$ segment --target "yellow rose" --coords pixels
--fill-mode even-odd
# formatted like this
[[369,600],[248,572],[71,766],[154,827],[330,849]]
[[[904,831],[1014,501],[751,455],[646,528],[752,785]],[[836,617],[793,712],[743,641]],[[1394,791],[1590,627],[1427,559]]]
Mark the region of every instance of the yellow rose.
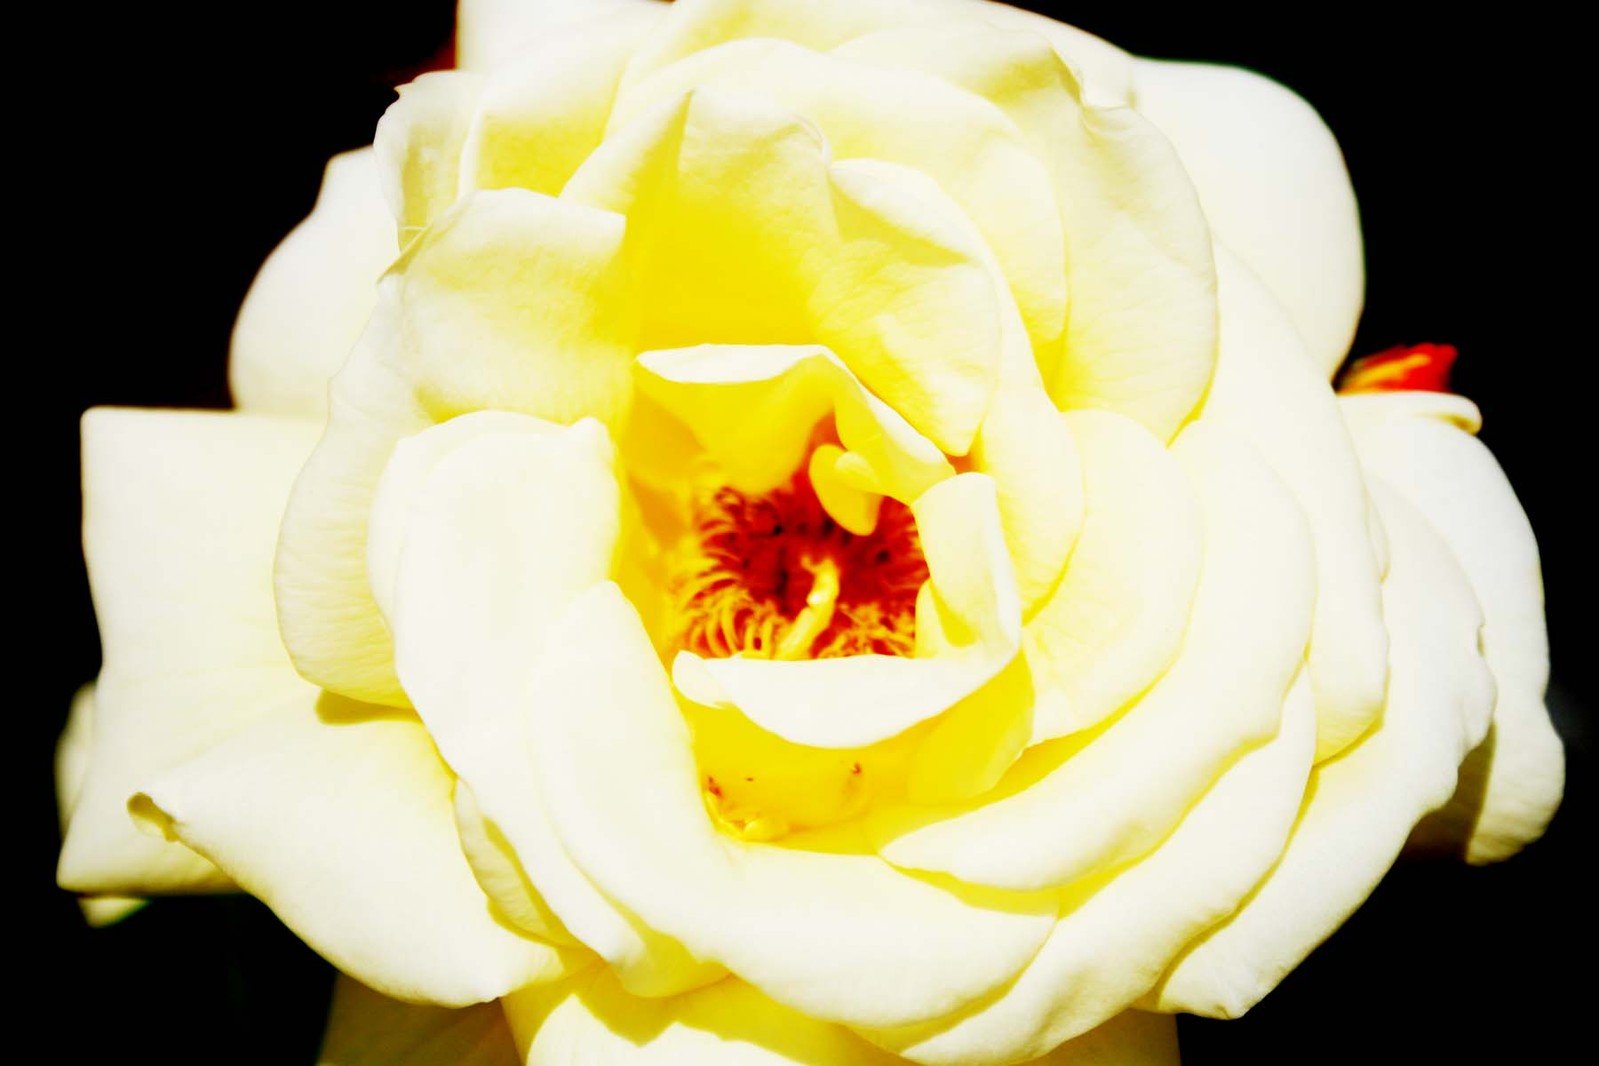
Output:
[[1337,397],[1327,381],[1349,345],[1363,290],[1358,218],[1337,147],[1312,110],[1284,89],[1241,70],[1137,60],[1082,32],[981,0],[622,0],[589,4],[476,0],[461,10],[461,67],[405,86],[368,149],[332,161],[316,211],[264,265],[234,334],[235,414],[95,410],[84,419],[85,543],[106,658],[62,745],[63,883],[110,919],[151,893],[249,890],[341,970],[326,1059],[341,1063],[526,1062],[1164,1062],[1176,1059],[1172,1012],[1243,1013],[1361,903],[1429,812],[1419,839],[1492,861],[1538,836],[1562,793],[1562,755],[1541,704],[1547,671],[1536,545],[1464,399],[1412,390]]

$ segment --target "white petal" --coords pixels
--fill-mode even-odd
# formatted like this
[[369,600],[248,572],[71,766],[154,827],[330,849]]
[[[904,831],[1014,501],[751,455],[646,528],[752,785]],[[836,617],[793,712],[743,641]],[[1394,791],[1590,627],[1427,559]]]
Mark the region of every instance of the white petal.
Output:
[[1280,861],[1241,909],[1183,955],[1150,999],[1160,1009],[1234,1018],[1250,1008],[1362,903],[1388,869],[1417,820],[1446,801],[1455,787],[1458,764],[1479,738],[1493,700],[1493,683],[1476,645],[1482,618],[1465,578],[1444,543],[1413,508],[1387,486],[1375,481],[1372,488],[1390,538],[1392,561],[1383,589],[1385,616],[1391,634],[1389,700],[1379,726],[1339,756],[1316,767],[1294,830]]
[[272,717],[148,783],[129,808],[146,828],[196,849],[273,909],[287,925],[340,969],[389,996],[456,1006],[492,999],[514,988],[559,974],[564,964],[554,947],[524,937],[497,921],[462,855],[449,797],[453,780],[421,724],[410,715],[323,695],[308,687],[298,707]]
[[127,799],[151,778],[302,697],[309,687],[292,672],[277,631],[271,580],[273,548],[288,488],[315,439],[315,424],[263,415],[95,409],[84,418],[85,552],[105,656],[96,694],[96,722],[87,771],[63,849],[58,875],[64,887],[89,894],[225,889],[229,880],[190,849],[139,834],[126,813]]
[[[392,642],[367,581],[368,522],[379,477],[398,440],[452,417],[485,409],[515,411],[564,423],[592,415],[622,419],[632,391],[631,360],[637,348],[626,271],[616,254],[624,225],[620,217],[522,190],[478,192],[456,206],[411,244],[402,263],[380,285],[380,305],[347,364],[333,382],[328,430],[299,480],[284,518],[277,568],[277,597],[284,639],[300,672],[324,687],[367,702],[405,705],[406,697],[394,675]],[[507,298],[508,290],[539,298]]]
[[[95,714],[94,684],[84,686],[74,695],[67,722],[56,748],[55,771],[59,822],[64,837],[89,769]],[[113,924],[144,906],[147,901],[136,897],[101,895],[79,897],[79,903],[87,922],[95,927]]]
[[1135,106],[1170,139],[1194,183],[1215,237],[1258,275],[1287,310],[1308,348],[1309,357],[1324,379],[1330,377],[1348,351],[1362,307],[1364,291],[1363,247],[1357,206],[1344,161],[1333,134],[1307,102],[1276,82],[1241,68],[1194,63],[1135,60],[1134,69]]
[[1408,498],[1443,537],[1467,574],[1485,617],[1481,643],[1498,688],[1490,736],[1463,765],[1461,786],[1451,804],[1423,826],[1436,842],[1464,848],[1468,861],[1487,862],[1506,858],[1540,835],[1561,800],[1564,778],[1563,750],[1543,702],[1549,667],[1538,549],[1529,523],[1505,476],[1487,449],[1441,411],[1428,418],[1418,410],[1419,394],[1392,393],[1343,402],[1364,463]]
[[373,150],[363,149],[333,157],[327,165],[322,188],[311,214],[265,260],[243,303],[232,336],[229,373],[232,393],[240,409],[261,413],[320,417],[327,409],[329,381],[348,356],[376,305],[378,279],[399,252],[396,225],[385,203]]
[[654,0],[461,0],[458,10],[457,31],[458,63],[464,69],[491,69],[521,57],[548,38],[567,28],[584,28],[584,22],[610,26],[620,22],[650,24],[667,6]]
[[1378,561],[1370,532],[1369,504],[1359,464],[1332,390],[1302,356],[1301,342],[1279,306],[1252,273],[1227,252],[1217,252],[1221,316],[1221,340],[1217,371],[1201,417],[1229,426],[1251,441],[1288,485],[1309,519],[1316,548],[1317,592],[1315,621],[1309,655],[1310,677],[1318,703],[1318,758],[1331,756],[1366,731],[1380,714],[1386,679],[1385,634],[1381,619]]

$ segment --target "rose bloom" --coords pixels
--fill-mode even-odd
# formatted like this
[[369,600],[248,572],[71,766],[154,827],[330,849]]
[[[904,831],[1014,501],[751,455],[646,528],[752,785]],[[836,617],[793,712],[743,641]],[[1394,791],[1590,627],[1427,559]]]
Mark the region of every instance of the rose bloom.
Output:
[[93,410],[84,419],[85,549],[105,650],[99,682],[79,697],[59,761],[66,836],[58,876],[103,921],[155,894],[247,890],[342,971],[324,1056],[328,1063],[1154,1063],[1176,1061],[1174,1012],[1229,1017],[1247,1011],[1361,903],[1408,842],[1496,861],[1538,836],[1562,794],[1563,756],[1542,704],[1547,661],[1536,543],[1465,399],[1412,386],[1443,356],[1422,347],[1361,370],[1342,399],[1330,385],[1362,306],[1362,252],[1355,204],[1336,143],[1313,112],[1287,90],[1240,69],[1138,60],[1081,31],[981,0],[622,0],[595,4],[472,0],[461,6],[458,68],[404,86],[369,148],[333,159],[314,212],[267,261],[239,317],[231,359],[236,413]]

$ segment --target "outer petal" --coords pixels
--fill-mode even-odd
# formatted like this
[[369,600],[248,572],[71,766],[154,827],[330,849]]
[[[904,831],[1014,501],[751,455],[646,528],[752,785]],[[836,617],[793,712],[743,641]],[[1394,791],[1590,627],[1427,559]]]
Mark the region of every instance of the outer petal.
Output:
[[317,1066],[516,1066],[521,1061],[500,1004],[489,1003],[458,1009],[416,1005],[390,999],[341,974],[335,983],[332,1008]]
[[595,23],[607,28],[621,23],[647,25],[665,13],[666,5],[652,0],[460,0],[457,21],[457,49],[459,65],[466,70],[491,69],[522,56],[565,28]]
[[690,0],[674,5],[673,14],[636,63],[638,77],[699,50],[738,38],[773,38],[795,42],[816,50],[834,50],[863,35],[906,29],[926,28],[971,33],[992,25],[1042,38],[1055,52],[1089,74],[1099,98],[1123,103],[1131,93],[1131,56],[1086,32],[1039,15],[985,0],[808,0],[801,8],[784,0]]
[[96,409],[84,417],[85,550],[104,652],[89,767],[63,847],[59,876],[64,887],[89,894],[225,889],[228,879],[190,849],[140,835],[126,814],[127,799],[154,776],[300,698],[307,687],[290,670],[276,627],[270,579],[273,543],[289,486],[316,433],[312,424],[263,416]]
[[[690,959],[673,942],[639,926],[596,891],[573,865],[549,827],[531,760],[525,754],[529,662],[549,638],[566,602],[612,572],[619,533],[619,491],[605,430],[590,420],[569,429],[533,433],[504,425],[504,417],[481,413],[469,419],[495,422],[495,429],[471,435],[452,422],[423,433],[410,451],[439,456],[424,476],[399,479],[415,486],[407,499],[388,491],[379,527],[400,526],[392,538],[402,542],[391,611],[400,677],[442,754],[471,796],[460,800],[482,878],[504,881],[507,870],[481,867],[482,857],[514,858],[553,914],[547,933],[565,939],[575,936],[619,969],[631,990],[649,994],[674,992],[718,976]],[[400,453],[394,466],[410,465],[410,453]]]
[[262,413],[319,417],[326,412],[329,380],[348,357],[377,301],[377,280],[399,252],[395,224],[386,207],[373,150],[363,149],[333,157],[327,165],[322,188],[312,212],[265,261],[243,303],[232,336],[229,374],[233,395],[239,408]]
[[[67,723],[57,744],[55,766],[58,812],[61,830],[65,834],[88,771],[95,716],[94,685],[82,686],[73,698]],[[80,906],[88,923],[96,927],[112,924],[141,908],[147,901],[134,897],[110,896],[86,896],[79,899]]]
[[520,61],[489,78],[462,151],[462,180],[471,189],[518,187],[554,195],[600,141],[609,120],[618,82],[648,19],[595,20],[579,28],[552,33]]
[[1415,411],[1414,401],[1392,393],[1344,403],[1365,465],[1406,496],[1442,536],[1465,571],[1485,615],[1481,644],[1497,685],[1493,727],[1488,739],[1464,762],[1460,789],[1448,807],[1421,827],[1431,842],[1463,847],[1469,862],[1488,862],[1506,858],[1540,835],[1561,800],[1564,777],[1563,751],[1543,703],[1549,668],[1538,551],[1530,525],[1506,478],[1485,446],[1447,419],[1447,411],[1430,418]]
[[561,959],[552,947],[525,938],[496,921],[461,852],[449,802],[453,779],[435,751],[425,729],[413,717],[318,694],[308,686],[298,707],[261,723],[151,782],[129,807],[145,827],[204,854],[246,889],[270,905],[293,930],[342,970],[389,996],[456,1006],[487,1000],[561,971]]
[[1284,697],[1300,666],[1313,602],[1312,557],[1303,519],[1284,487],[1250,449],[1203,421],[1187,430],[1174,449],[1197,490],[1203,516],[1205,548],[1193,615],[1178,659],[1158,683],[1100,733],[1032,749],[1017,766],[1016,785],[1000,798],[962,813],[926,811],[906,830],[886,817],[881,831],[894,834],[881,850],[897,866],[947,873],[969,882],[1013,889],[1034,889],[1065,884],[1146,853],[1160,841],[1239,754],[1276,733]]
[[1205,795],[1157,850],[1128,869],[1095,877],[1065,894],[1063,913],[1050,938],[1023,974],[997,997],[968,1014],[918,1029],[875,1037],[918,1062],[956,1064],[1007,1063],[1054,1046],[1099,1025],[1125,1009],[1155,983],[1167,965],[1193,937],[1231,912],[1276,861],[1293,824],[1314,752],[1314,709],[1308,684],[1301,678],[1285,703],[1279,736],[1241,757]]
[[1258,280],[1229,253],[1218,253],[1221,306],[1221,350],[1216,375],[1203,409],[1203,418],[1231,427],[1249,439],[1289,486],[1310,522],[1316,548],[1317,590],[1315,622],[1309,655],[1310,677],[1318,702],[1318,756],[1326,759],[1366,731],[1380,715],[1386,680],[1386,649],[1379,594],[1379,563],[1372,540],[1370,508],[1359,463],[1332,392],[1302,356],[1303,346],[1283,313]]
[[383,191],[399,229],[402,246],[407,245],[461,196],[462,150],[485,80],[476,74],[457,70],[430,72],[399,88],[399,99],[388,108],[377,125],[373,147],[379,161]]
[[1323,377],[1330,377],[1347,353],[1363,304],[1364,275],[1360,221],[1347,170],[1333,135],[1313,109],[1293,92],[1258,74],[1235,67],[1139,60],[1134,62],[1135,106],[1170,139],[1193,181],[1215,236],[1260,277],[1287,310]]
[[610,896],[702,957],[716,959],[775,999],[815,1018],[872,1026],[907,1025],[949,1013],[993,990],[1019,971],[1046,935],[1054,912],[1044,900],[946,887],[901,874],[871,855],[803,851],[737,841],[715,832],[704,808],[686,726],[636,614],[613,586],[603,584],[576,602],[535,672],[533,752],[542,791],[557,833],[579,866]]
[[1160,1009],[1233,1017],[1249,1009],[1363,902],[1389,867],[1419,817],[1443,804],[1454,789],[1459,762],[1481,738],[1493,700],[1493,683],[1476,645],[1481,616],[1466,580],[1445,545],[1413,508],[1384,484],[1373,487],[1390,540],[1393,561],[1383,588],[1385,615],[1392,637],[1388,704],[1380,724],[1356,745],[1315,769],[1291,838],[1278,864],[1237,913],[1189,950],[1149,998]]

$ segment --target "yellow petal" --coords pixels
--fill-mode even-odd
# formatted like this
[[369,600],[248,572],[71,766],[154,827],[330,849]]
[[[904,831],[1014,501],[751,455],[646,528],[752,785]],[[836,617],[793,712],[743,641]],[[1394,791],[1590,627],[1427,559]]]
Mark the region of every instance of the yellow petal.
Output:
[[[473,846],[470,853],[479,859],[513,858],[564,928],[545,932],[576,937],[621,971],[631,989],[658,995],[714,978],[670,941],[643,928],[605,899],[572,864],[551,831],[524,748],[529,663],[552,633],[566,602],[613,571],[618,534],[619,494],[610,443],[599,424],[589,421],[551,433],[508,431],[468,433],[449,423],[424,433],[418,453],[438,455],[426,477],[415,479],[409,499],[388,498],[399,513],[380,520],[401,526],[392,536],[402,544],[394,585],[392,622],[399,676],[444,759],[459,777]],[[480,878],[504,881],[504,865],[481,871]],[[509,856],[484,837],[497,833],[509,847]]]
[[1019,971],[1047,933],[1054,913],[1043,900],[944,887],[903,875],[872,855],[802,851],[738,841],[717,833],[704,810],[687,728],[636,614],[613,586],[601,585],[574,604],[535,672],[532,751],[545,804],[567,852],[606,894],[655,928],[678,938],[693,954],[720,962],[776,1000],[815,1018],[861,1025],[898,1026],[938,1017],[990,993]]
[[301,701],[149,782],[128,808],[147,830],[206,855],[246,890],[265,901],[287,925],[339,968],[389,996],[455,1006],[482,1001],[562,971],[562,959],[553,947],[518,935],[495,919],[461,852],[450,805],[451,776],[414,716],[319,694],[307,685]]
[[1060,407],[1103,407],[1135,418],[1164,440],[1173,435],[1202,398],[1215,361],[1216,331],[1215,275],[1209,233],[1197,196],[1175,152],[1154,126],[1110,94],[1089,94],[1055,47],[1032,26],[1007,19],[1006,28],[958,25],[861,39],[842,51],[850,57],[925,70],[996,103],[1022,132],[1033,152],[1048,163],[1057,192],[1067,243],[1069,314],[1064,346],[1038,352],[1045,382]]
[[733,977],[702,989],[667,999],[643,999],[629,995],[608,972],[600,969],[555,986],[522,991],[504,1000],[504,1008],[528,1066],[563,1066],[570,1063],[641,1064],[715,1066],[756,1066],[760,1064],[803,1064],[807,1066],[887,1066],[896,1060],[840,1026],[819,1021],[779,1004]]
[[1463,764],[1461,784],[1449,806],[1421,826],[1428,843],[1462,849],[1469,862],[1489,862],[1506,858],[1540,835],[1561,800],[1564,778],[1563,751],[1543,703],[1549,668],[1539,557],[1531,527],[1506,478],[1487,449],[1459,427],[1449,411],[1421,408],[1427,396],[1392,392],[1344,404],[1363,462],[1416,506],[1447,543],[1467,575],[1485,618],[1481,644],[1497,685],[1491,734]]
[[825,142],[802,118],[759,99],[698,90],[679,101],[670,100],[614,132],[569,182],[562,196],[628,216],[628,245],[637,264],[646,347],[675,347],[699,343],[819,343],[830,347],[868,387],[947,453],[966,453],[998,379],[999,297],[983,241],[953,202],[928,179],[910,180],[899,169],[856,161],[829,164]]
[[522,59],[491,76],[487,81],[462,152],[462,179],[465,187],[480,189],[518,187],[555,196],[570,176],[599,143],[610,117],[618,82],[646,23],[635,18],[613,21],[599,20],[577,31],[558,31],[542,36]]
[[939,78],[912,70],[879,67],[813,51],[786,41],[758,38],[732,41],[695,54],[633,81],[618,101],[613,123],[623,123],[657,102],[700,88],[767,99],[815,124],[836,160],[873,159],[912,168],[933,178],[971,220],[994,255],[1036,347],[1057,347],[1066,322],[1065,239],[1049,173],[1013,124],[996,106]]
[[[59,822],[64,837],[83,785],[89,771],[95,712],[94,684],[82,686],[74,696],[65,728],[57,743],[55,762],[55,773]],[[113,924],[144,906],[146,900],[135,897],[101,895],[79,897],[79,905],[89,925],[97,927]]]
[[587,416],[615,422],[626,412],[636,331],[630,280],[620,254],[625,226],[623,218],[516,188],[475,193],[445,214],[410,248],[396,272],[401,291],[401,357],[423,405],[438,419],[485,408],[514,409],[563,423]]
[[385,203],[373,150],[365,149],[336,156],[328,163],[319,195],[311,213],[264,262],[244,301],[232,335],[228,377],[238,407],[260,413],[322,417],[327,409],[328,382],[350,353],[377,301],[377,280],[398,254],[395,223]]
[[704,345],[693,348],[644,352],[637,361],[641,391],[686,425],[735,487],[750,494],[764,493],[785,482],[806,459],[804,451],[816,422],[832,413],[842,445],[870,467],[879,491],[911,503],[935,482],[952,475],[954,470],[938,448],[865,388],[833,354],[819,346]]
[[1074,412],[1065,419],[1083,458],[1087,518],[1061,583],[1026,626],[1023,645],[1038,694],[1031,739],[1036,743],[1092,727],[1128,703],[1164,673],[1178,655],[1200,571],[1201,534],[1199,509],[1180,465],[1155,438],[1131,420],[1105,412]]
[[920,496],[912,506],[946,645],[933,650],[924,647],[928,617],[918,609],[918,655],[913,658],[884,655],[861,655],[813,660],[734,658],[710,659],[684,650],[673,661],[673,680],[686,697],[705,706],[736,708],[757,725],[796,744],[827,748],[859,748],[890,738],[943,711],[991,680],[1017,652],[1021,614],[1000,528],[992,481],[984,475],[963,474],[939,482]]
[[1018,767],[1047,768],[1031,785],[969,811],[927,811],[907,830],[886,821],[882,831],[895,834],[881,850],[896,865],[951,874],[964,881],[1022,890],[1060,885],[1145,853],[1165,836],[1193,803],[1240,753],[1275,734],[1284,697],[1301,663],[1314,596],[1313,561],[1303,517],[1280,482],[1251,450],[1217,428],[1197,422],[1173,448],[1198,494],[1202,516],[1204,552],[1192,618],[1177,661],[1151,689],[1098,735],[1063,741],[1064,749],[1034,748]]
[[458,1009],[419,1005],[390,999],[341,974],[335,981],[332,1006],[317,1066],[465,1066],[518,1066],[521,1062],[502,1008],[497,1001]]
[[1170,139],[1195,186],[1215,237],[1261,279],[1287,311],[1322,379],[1330,378],[1347,353],[1363,304],[1364,274],[1360,223],[1353,190],[1336,140],[1312,107],[1290,90],[1250,70],[1206,64],[1139,60],[1134,62],[1135,106]]
[[1233,911],[1279,857],[1295,818],[1314,752],[1314,709],[1308,684],[1302,676],[1284,703],[1282,727],[1275,739],[1243,755],[1193,807],[1175,831],[1152,853],[1128,868],[1094,877],[1066,892],[1060,922],[1025,972],[997,998],[968,1013],[918,1029],[876,1037],[899,1052],[922,1063],[1012,1062],[1079,1036],[1123,1011],[1154,984],[1169,963],[1192,938]]
[[58,874],[63,886],[77,892],[125,894],[228,888],[228,878],[186,847],[145,837],[127,819],[126,800],[151,778],[299,698],[306,687],[288,667],[272,608],[271,561],[277,526],[290,483],[314,440],[315,424],[264,416],[96,408],[84,418],[85,552],[105,657],[96,693],[96,720],[88,767],[65,841]]
[[1318,706],[1318,758],[1330,757],[1364,733],[1380,715],[1386,680],[1385,632],[1381,620],[1378,559],[1370,536],[1369,504],[1359,464],[1333,392],[1307,357],[1292,323],[1256,278],[1232,254],[1218,253],[1221,305],[1221,355],[1202,417],[1233,429],[1252,442],[1291,489],[1310,522],[1316,551],[1317,593],[1315,621],[1309,656],[1310,675]]
[[1254,1004],[1361,904],[1388,869],[1419,817],[1444,803],[1455,787],[1457,765],[1479,738],[1493,700],[1493,683],[1476,645],[1482,618],[1465,578],[1445,544],[1409,504],[1379,481],[1372,488],[1389,535],[1393,557],[1383,588],[1384,615],[1391,634],[1388,703],[1376,728],[1339,756],[1316,767],[1283,857],[1240,910],[1184,954],[1149,999],[1160,1009],[1234,1018]]

